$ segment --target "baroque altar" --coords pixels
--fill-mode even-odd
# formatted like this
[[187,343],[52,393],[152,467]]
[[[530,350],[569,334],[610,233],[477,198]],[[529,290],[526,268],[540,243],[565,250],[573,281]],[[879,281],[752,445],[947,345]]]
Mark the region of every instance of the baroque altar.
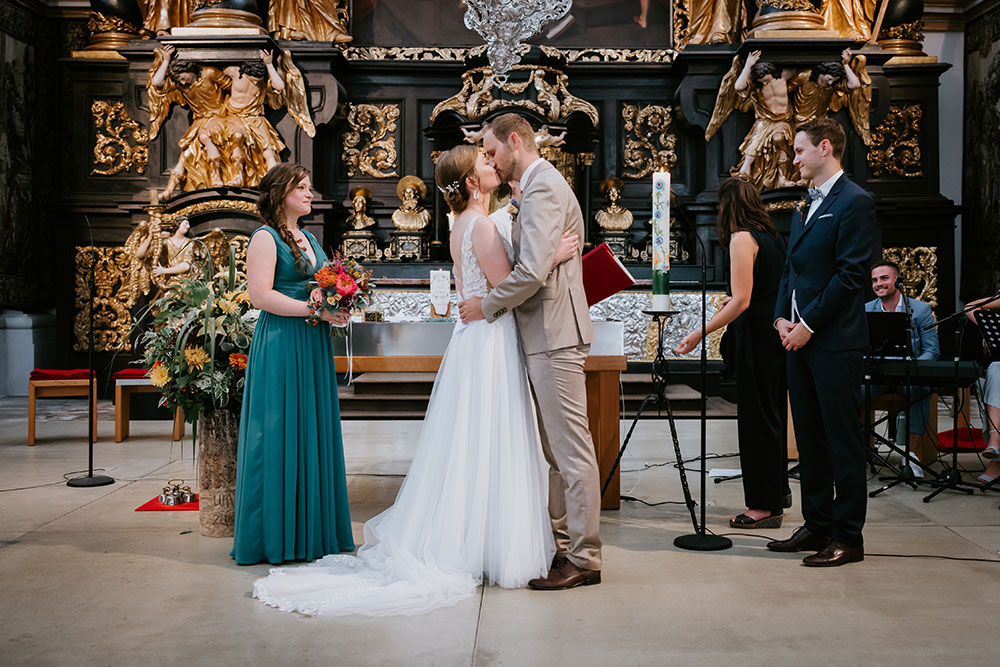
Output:
[[[447,269],[448,216],[432,175],[439,152],[462,142],[476,143],[484,121],[507,110],[525,114],[538,132],[540,150],[572,183],[587,222],[584,251],[606,239],[638,280],[637,287],[593,307],[592,316],[623,322],[625,352],[631,360],[649,359],[649,320],[639,312],[649,304],[652,173],[670,172],[670,292],[681,315],[672,322],[667,340],[678,339],[695,324],[701,261],[707,265],[709,317],[725,294],[727,258],[715,237],[716,189],[723,179],[742,170],[757,183],[779,229],[787,231],[792,209],[806,188],[786,166],[788,129],[812,116],[831,115],[849,133],[844,169],[876,196],[883,246],[906,264],[913,293],[945,313],[952,307],[954,204],[939,194],[937,81],[949,66],[923,54],[911,9],[815,2],[761,2],[752,13],[741,3],[675,0],[634,11],[604,0],[574,1],[568,15],[516,49],[517,60],[499,77],[479,35],[464,26],[462,9],[454,3],[388,1],[354,16],[346,0],[315,1],[310,16],[296,15],[293,2],[257,2],[256,21],[208,28],[180,3],[145,3],[144,15],[126,1],[96,3],[85,44],[61,61],[65,80],[52,166],[62,175],[49,204],[68,225],[56,255],[70,260],[55,269],[60,344],[82,352],[82,324],[94,309],[100,356],[123,366],[133,352],[135,315],[160,289],[151,278],[155,265],[181,265],[165,252],[187,237],[203,258],[224,239],[240,251],[256,225],[254,184],[275,161],[297,161],[310,168],[316,194],[306,227],[332,252],[353,256],[374,269],[379,290],[374,308],[389,317],[424,317],[430,270]],[[89,301],[81,287],[95,260],[96,298]],[[718,338],[708,342],[714,359],[720,357]],[[95,233],[92,248],[84,215]],[[190,229],[177,236],[182,217]]]

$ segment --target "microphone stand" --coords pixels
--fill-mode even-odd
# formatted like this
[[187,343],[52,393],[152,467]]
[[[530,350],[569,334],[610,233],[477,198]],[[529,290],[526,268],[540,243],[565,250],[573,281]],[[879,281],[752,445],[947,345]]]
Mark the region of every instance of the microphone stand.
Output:
[[67,485],[73,487],[91,487],[108,485],[114,483],[115,479],[104,475],[94,475],[94,460],[95,376],[93,359],[94,345],[94,307],[95,275],[97,259],[96,249],[89,217],[84,215],[90,235],[91,259],[91,266],[88,284],[89,322],[88,350],[88,475],[67,479]]
[[[701,291],[701,328],[702,334],[700,364],[701,387],[700,410],[700,525],[695,526],[696,533],[679,536],[674,540],[674,545],[682,549],[701,551],[715,551],[728,549],[733,546],[732,540],[722,536],[706,533],[706,483],[707,471],[706,467],[707,443],[707,342],[706,328],[707,276],[707,250],[696,229],[694,235],[698,241],[701,249],[700,283]],[[683,462],[678,461],[683,471]]]

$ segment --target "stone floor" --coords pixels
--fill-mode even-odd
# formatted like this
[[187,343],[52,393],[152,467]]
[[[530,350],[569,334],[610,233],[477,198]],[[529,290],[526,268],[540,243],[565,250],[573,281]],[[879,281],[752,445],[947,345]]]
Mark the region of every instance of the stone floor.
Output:
[[[925,505],[926,489],[896,488],[869,502],[866,562],[830,570],[804,569],[796,556],[770,553],[756,534],[737,535],[733,549],[709,554],[675,549],[673,539],[692,530],[683,505],[624,503],[621,510],[602,513],[605,565],[601,586],[556,593],[488,588],[457,606],[417,617],[316,619],[281,613],[249,598],[253,580],[267,572],[268,566],[238,567],[229,558],[230,540],[200,537],[194,512],[133,512],[171,478],[194,479],[190,441],[171,444],[169,422],[133,422],[131,439],[115,445],[105,406],[94,462],[117,481],[111,486],[87,489],[66,487],[63,475],[87,468],[86,423],[66,400],[41,403],[37,446],[26,447],[25,399],[0,398],[0,665],[540,665],[798,665],[802,664],[995,665],[992,642],[997,635],[996,601],[1000,598],[1000,494],[946,492]],[[407,468],[419,422],[346,422],[344,426],[352,512],[357,540],[364,521],[391,503]],[[641,423],[624,461],[623,492],[651,503],[682,500],[677,469],[660,463],[674,461],[665,421]],[[743,508],[739,481],[708,485],[707,524],[715,532],[729,532],[725,518]],[[735,421],[713,421],[708,426],[708,452],[731,455],[735,450]],[[679,422],[683,455],[692,457],[698,450],[698,422]],[[782,529],[765,533],[785,537],[800,521],[796,484],[796,501]],[[941,556],[993,560],[997,562],[889,557],[880,554]],[[738,458],[710,460],[710,467],[737,468]],[[970,470],[981,466],[976,457],[961,458]]]

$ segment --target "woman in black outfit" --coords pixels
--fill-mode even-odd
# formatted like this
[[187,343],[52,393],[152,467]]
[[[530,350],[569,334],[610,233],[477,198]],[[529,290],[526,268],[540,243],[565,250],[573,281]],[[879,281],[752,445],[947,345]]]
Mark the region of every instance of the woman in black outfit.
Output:
[[[729,248],[731,296],[706,325],[705,332],[709,334],[728,325],[735,336],[735,365],[738,402],[738,426],[739,448],[747,511],[729,520],[734,528],[780,528],[787,492],[786,399],[785,353],[772,321],[782,268],[785,261],[786,247],[764,207],[757,189],[748,181],[730,177],[719,188],[718,238],[721,245]],[[689,353],[702,340],[703,334],[700,329],[690,333],[674,351],[680,354]]]

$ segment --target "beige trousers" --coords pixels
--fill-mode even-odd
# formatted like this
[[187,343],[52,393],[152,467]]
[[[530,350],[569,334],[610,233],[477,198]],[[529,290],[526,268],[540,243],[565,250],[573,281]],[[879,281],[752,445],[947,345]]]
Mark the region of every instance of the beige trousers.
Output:
[[549,509],[557,551],[579,567],[590,570],[601,570],[601,541],[599,535],[600,509],[600,485],[598,465],[589,429],[584,364],[590,345],[582,345],[525,356],[526,367],[535,400],[544,455],[550,467],[549,482]]

